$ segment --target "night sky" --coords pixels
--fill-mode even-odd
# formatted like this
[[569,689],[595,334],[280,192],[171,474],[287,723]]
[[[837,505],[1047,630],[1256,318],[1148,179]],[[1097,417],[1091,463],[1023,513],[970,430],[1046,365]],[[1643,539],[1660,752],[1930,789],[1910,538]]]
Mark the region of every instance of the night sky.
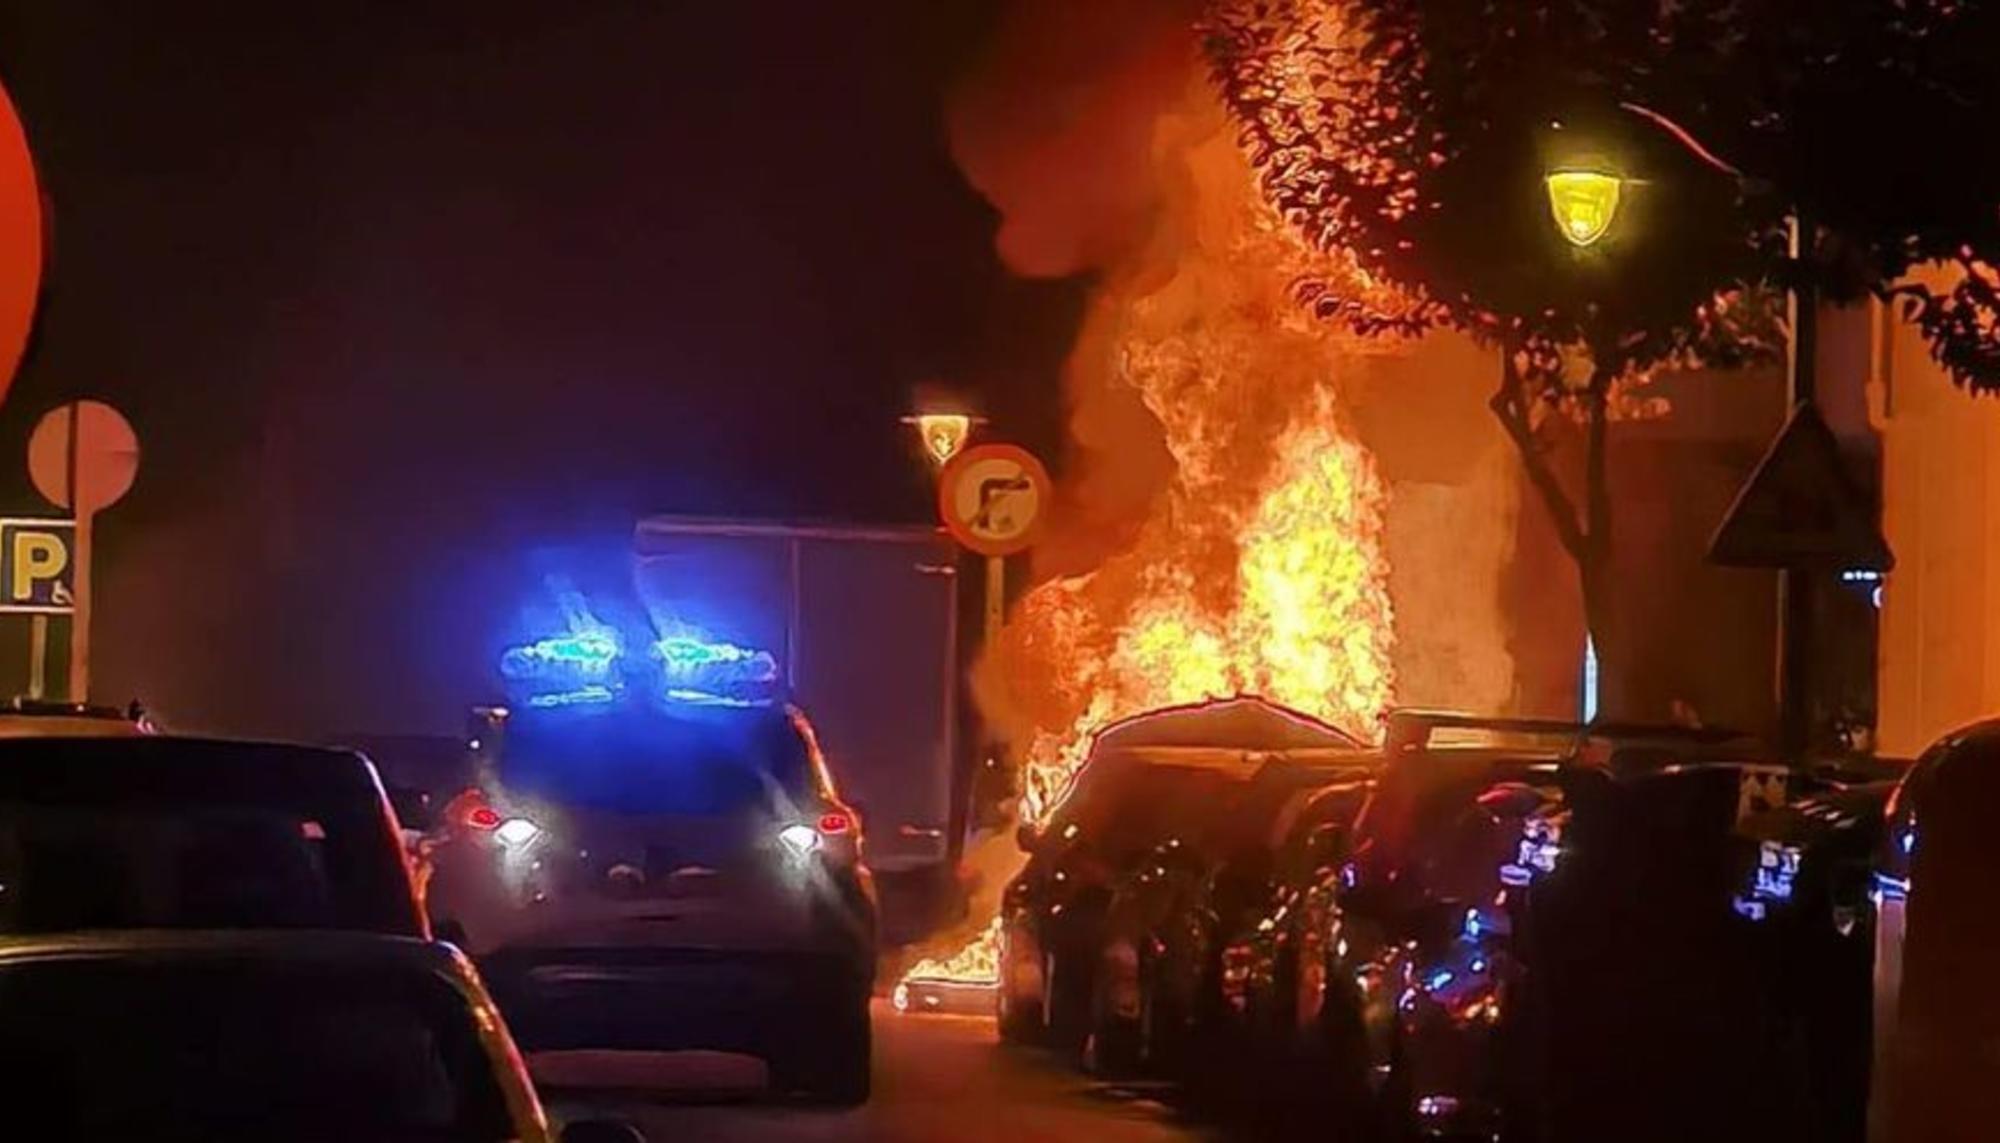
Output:
[[[930,494],[898,417],[925,383],[939,380],[977,398],[1002,435],[1056,452],[1061,414],[1057,374],[1080,311],[1084,284],[1013,279],[992,255],[993,213],[953,168],[940,121],[945,94],[993,33],[992,5],[934,0],[530,3],[417,0],[399,5],[187,3],[10,0],[0,6],[0,71],[26,126],[54,217],[46,296],[29,358],[0,412],[0,457],[16,456],[35,416],[70,395],[103,397],[128,412],[146,449],[137,489],[101,520],[98,698],[141,696],[188,725],[297,734],[453,727],[469,673],[465,661],[526,547],[620,534],[644,512],[924,521]],[[0,500],[17,509],[38,508],[11,466],[0,463]],[[16,670],[18,627],[0,626],[0,671]]]

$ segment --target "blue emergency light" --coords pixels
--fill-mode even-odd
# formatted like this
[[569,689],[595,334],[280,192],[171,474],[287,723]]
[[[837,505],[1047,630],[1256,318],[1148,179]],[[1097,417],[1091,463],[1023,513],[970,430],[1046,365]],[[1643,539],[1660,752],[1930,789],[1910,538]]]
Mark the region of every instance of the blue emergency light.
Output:
[[[500,662],[501,674],[524,693],[518,697],[526,707],[544,709],[611,705],[629,691],[677,704],[743,707],[765,705],[774,698],[779,675],[777,660],[770,652],[723,641],[677,623],[677,634],[626,641],[610,627],[596,620],[580,600],[570,600],[567,608],[571,631],[507,649]],[[622,653],[625,646],[650,646],[654,653],[642,662]]]

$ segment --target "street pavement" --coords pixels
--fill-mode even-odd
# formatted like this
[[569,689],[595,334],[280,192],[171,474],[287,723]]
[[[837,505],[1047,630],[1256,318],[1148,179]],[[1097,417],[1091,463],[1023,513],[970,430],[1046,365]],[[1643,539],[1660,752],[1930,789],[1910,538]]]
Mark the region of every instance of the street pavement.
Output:
[[752,1095],[730,1096],[730,1085],[753,1081],[758,1068],[735,1060],[690,1058],[679,1081],[693,1088],[666,1102],[554,1101],[554,1110],[562,1119],[609,1112],[644,1129],[651,1143],[762,1141],[902,1143],[1028,1143],[1072,1141],[1095,1143],[1154,1143],[1217,1139],[1156,1099],[1147,1090],[1102,1085],[1063,1068],[1041,1054],[1000,1045],[991,1018],[959,1016],[903,1016],[879,1001],[875,1011],[875,1094],[869,1105],[848,1112],[777,1106]]

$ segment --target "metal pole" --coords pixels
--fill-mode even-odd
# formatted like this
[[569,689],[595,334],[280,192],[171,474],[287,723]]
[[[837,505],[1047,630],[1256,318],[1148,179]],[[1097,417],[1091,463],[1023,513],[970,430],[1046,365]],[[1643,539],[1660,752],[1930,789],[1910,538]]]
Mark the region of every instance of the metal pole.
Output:
[[73,536],[73,607],[71,627],[68,700],[75,703],[87,702],[90,654],[92,545],[90,513],[80,501],[80,427],[82,400],[70,403],[68,420],[67,487],[69,506],[75,526]]
[[[1777,692],[1780,752],[1788,761],[1803,761],[1810,742],[1812,722],[1812,681],[1811,664],[1814,618],[1811,573],[1798,567],[1780,569]],[[1788,393],[1792,409],[1815,401],[1816,293],[1807,265],[1813,251],[1814,223],[1798,211],[1790,219],[1789,248],[1794,278],[1788,293]]]
[[30,699],[39,700],[45,698],[49,622],[47,614],[34,614],[31,620],[30,658],[28,691]]
[[1005,556],[988,556],[986,564],[983,645],[984,649],[990,649],[996,642],[1004,620],[1005,588]]

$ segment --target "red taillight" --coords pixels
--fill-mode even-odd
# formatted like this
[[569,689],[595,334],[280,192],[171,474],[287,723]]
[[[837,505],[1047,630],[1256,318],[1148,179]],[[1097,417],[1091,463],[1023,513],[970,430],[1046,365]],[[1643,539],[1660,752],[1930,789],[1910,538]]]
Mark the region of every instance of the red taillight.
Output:
[[474,808],[466,815],[466,824],[471,828],[487,831],[497,829],[502,821],[501,815],[489,806],[480,805]]
[[847,813],[836,811],[831,811],[821,815],[817,824],[818,832],[824,835],[834,835],[846,833],[852,828],[852,819]]

